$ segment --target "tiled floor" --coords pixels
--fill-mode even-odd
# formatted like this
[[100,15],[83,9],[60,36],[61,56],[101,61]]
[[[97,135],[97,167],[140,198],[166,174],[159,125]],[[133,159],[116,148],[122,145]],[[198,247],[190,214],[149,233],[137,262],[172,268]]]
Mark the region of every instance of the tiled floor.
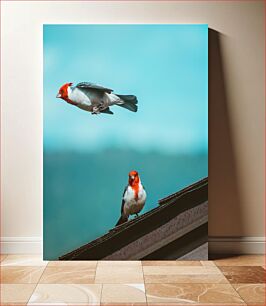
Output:
[[265,256],[244,256],[230,257],[212,261],[89,261],[45,262],[37,255],[1,255],[1,305],[98,305],[142,306],[147,305],[161,306],[166,305],[208,305],[233,306],[244,305],[265,306]]

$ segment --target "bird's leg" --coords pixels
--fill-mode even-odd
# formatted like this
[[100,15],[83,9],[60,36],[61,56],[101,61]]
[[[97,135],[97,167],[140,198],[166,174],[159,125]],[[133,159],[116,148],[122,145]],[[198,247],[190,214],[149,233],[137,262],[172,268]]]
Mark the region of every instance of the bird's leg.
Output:
[[101,101],[98,107],[100,111],[101,110],[104,110],[106,108],[105,105],[104,101]]
[[91,114],[100,114],[100,110],[99,110],[98,106],[94,106],[92,111]]
[[104,104],[104,101],[101,101],[98,105],[93,107],[92,114],[98,114],[103,110],[106,108]]
[[139,213],[134,214],[136,215],[136,217],[140,216],[137,214]]

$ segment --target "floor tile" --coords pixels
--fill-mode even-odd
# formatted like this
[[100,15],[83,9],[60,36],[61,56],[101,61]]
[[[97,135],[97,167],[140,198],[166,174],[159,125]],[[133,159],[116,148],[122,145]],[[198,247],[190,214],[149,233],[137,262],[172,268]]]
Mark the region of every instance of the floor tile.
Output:
[[214,262],[214,261],[209,260],[207,261],[200,261],[201,265],[204,266],[209,266],[216,267],[215,263]]
[[74,266],[83,267],[96,268],[97,264],[97,261],[82,261],[70,260],[68,261],[49,261],[48,266],[49,267],[76,267]]
[[39,280],[45,268],[46,267],[39,267],[35,266],[33,267],[15,266],[17,267],[11,266],[4,266],[6,267],[1,267],[1,281],[2,283],[13,284],[11,283],[18,284],[31,284],[38,283]]
[[240,297],[230,284],[226,284],[146,284],[146,294],[148,303],[177,303],[184,304],[188,303],[191,304],[200,303],[206,305],[206,303],[220,304],[224,305],[226,303],[233,303],[244,304],[243,300]]
[[64,304],[68,304],[77,305],[80,303],[85,303],[88,305],[95,305],[100,304],[100,298],[102,286],[97,284],[52,284],[38,284],[34,292],[31,297],[28,305],[32,305],[37,304],[37,305],[45,303],[50,303],[54,305],[58,303]]
[[157,266],[144,266],[143,268],[144,274],[155,275],[159,274],[174,275],[176,274],[181,275],[186,275],[191,274],[195,275],[210,274],[221,274],[221,273],[217,267],[207,266]]
[[22,303],[10,302],[12,303],[1,303],[1,306],[27,306],[27,303],[26,302]]
[[98,267],[114,266],[118,266],[135,267],[140,267],[141,265],[141,261],[125,261],[127,260],[122,261],[116,260],[117,261],[113,261],[109,260],[111,261],[98,261]]
[[225,267],[219,266],[219,268],[230,283],[236,283],[234,284],[241,283],[264,283],[265,281],[265,271],[262,267],[250,266],[240,266],[232,267],[227,266]]
[[7,255],[7,257],[1,262],[1,266],[46,266],[48,262],[49,261],[45,261],[42,259],[42,255]]
[[[104,306],[147,306],[147,303],[145,302],[130,302],[132,303],[128,302],[129,303],[125,302],[121,303],[109,302],[111,303],[102,303],[99,305]],[[154,305],[152,306],[156,306],[158,305]],[[162,305],[165,306],[167,305]]]
[[0,254],[0,261],[3,261],[7,256],[7,254]]
[[143,267],[145,283],[228,283],[228,282],[224,276],[221,272],[217,267],[207,266],[190,266],[192,267],[184,266],[145,266]]
[[240,256],[233,256],[225,258],[218,259],[214,260],[215,264],[218,266],[260,266],[265,265],[265,256],[263,255],[242,255]]
[[96,270],[95,283],[106,283],[110,284],[123,283],[142,283],[144,282],[142,269],[141,262],[130,263],[126,262],[119,264],[121,263],[108,264],[104,262],[99,262]]
[[233,286],[236,290],[238,293],[246,303],[257,303],[255,302],[261,303],[265,303],[265,296],[266,298],[265,291],[265,284],[234,284]]
[[[164,301],[164,303],[155,303],[153,302],[149,303],[148,301],[147,306],[186,306],[190,305],[197,306],[195,305],[204,306],[247,306],[247,304],[243,302],[239,303],[226,303],[222,302],[222,303],[217,302],[213,303],[209,303],[203,302],[205,303],[197,302],[190,303],[184,302],[167,302],[167,305]],[[121,305],[111,305],[114,306],[124,306],[124,303],[123,305],[119,304]],[[266,306],[264,305],[251,305],[254,306]]]
[[146,300],[144,284],[104,284],[103,287],[102,292],[101,303],[113,303],[111,304],[118,303],[131,303],[146,303]]
[[160,260],[156,260],[154,261],[142,261],[142,265],[145,266],[200,266],[202,265],[200,261],[188,261],[168,260],[158,261]]
[[95,268],[90,268],[82,266],[83,267],[74,266],[66,267],[52,267],[48,266],[45,270],[39,282],[42,284],[70,284],[68,283],[75,284],[87,284],[94,283],[95,273]]
[[35,284],[1,284],[1,306],[5,303],[27,303],[36,286]]

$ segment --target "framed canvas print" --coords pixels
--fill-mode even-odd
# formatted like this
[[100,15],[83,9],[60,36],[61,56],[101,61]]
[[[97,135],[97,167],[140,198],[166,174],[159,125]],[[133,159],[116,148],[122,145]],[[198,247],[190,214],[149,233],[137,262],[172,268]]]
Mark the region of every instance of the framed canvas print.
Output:
[[208,26],[204,24],[187,25],[169,24],[129,25],[71,24],[59,25],[48,24],[43,26],[44,68],[44,259],[49,260],[123,260],[208,259],[208,64]]

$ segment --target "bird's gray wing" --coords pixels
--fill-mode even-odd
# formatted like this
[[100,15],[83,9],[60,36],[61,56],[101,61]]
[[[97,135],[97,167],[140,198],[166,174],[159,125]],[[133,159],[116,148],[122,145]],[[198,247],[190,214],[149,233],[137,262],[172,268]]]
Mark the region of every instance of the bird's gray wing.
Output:
[[125,202],[124,197],[126,191],[128,186],[126,186],[124,190],[122,198],[121,211],[121,215],[123,215],[124,211],[123,212]]
[[82,89],[90,89],[90,90],[92,89],[103,92],[112,93],[113,90],[109,88],[104,87],[100,85],[88,82],[81,82],[76,85],[77,88]]

